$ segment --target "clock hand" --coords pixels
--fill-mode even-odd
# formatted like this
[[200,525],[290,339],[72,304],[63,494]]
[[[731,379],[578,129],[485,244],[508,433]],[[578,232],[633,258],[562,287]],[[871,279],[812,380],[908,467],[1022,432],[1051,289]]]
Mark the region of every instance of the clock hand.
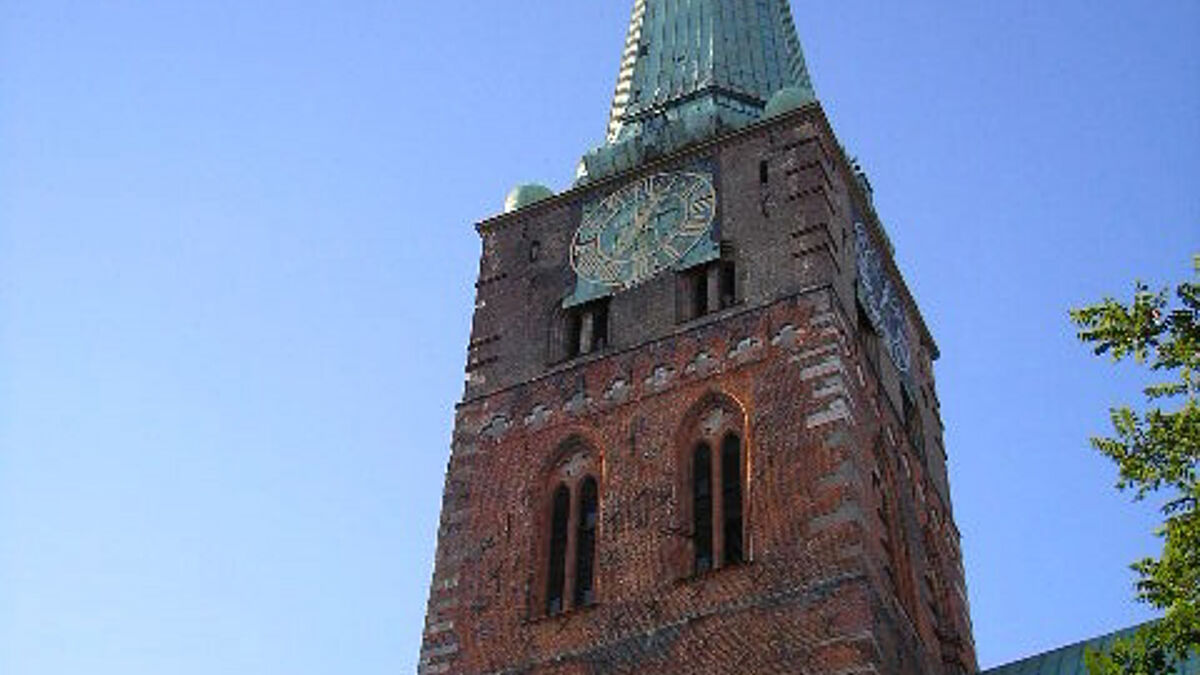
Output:
[[615,242],[614,253],[622,255],[635,247],[641,236],[646,230],[646,226],[654,212],[659,200],[655,200],[648,208],[635,208],[632,222],[628,227],[624,228],[619,232]]

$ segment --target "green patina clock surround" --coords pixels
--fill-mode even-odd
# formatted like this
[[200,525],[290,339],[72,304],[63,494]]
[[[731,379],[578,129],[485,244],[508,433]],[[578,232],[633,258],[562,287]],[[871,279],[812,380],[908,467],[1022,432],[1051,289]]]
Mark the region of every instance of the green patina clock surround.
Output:
[[570,264],[577,276],[576,291],[563,302],[567,306],[632,288],[668,269],[682,269],[714,258],[719,251],[712,233],[717,211],[717,197],[711,172],[699,169],[658,173],[641,178],[584,207],[580,225],[574,234],[570,249]]

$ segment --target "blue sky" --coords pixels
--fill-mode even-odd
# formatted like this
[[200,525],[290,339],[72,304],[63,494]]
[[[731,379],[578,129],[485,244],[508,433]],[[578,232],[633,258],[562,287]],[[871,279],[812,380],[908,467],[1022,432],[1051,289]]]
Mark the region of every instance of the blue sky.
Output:
[[[75,2],[7,0],[0,7],[0,673],[120,673],[411,673],[417,657],[454,402],[460,396],[478,250],[472,223],[497,212],[510,185],[533,180],[564,188],[582,151],[601,140],[630,3],[200,2]],[[1154,511],[1112,491],[1113,468],[1087,448],[1086,437],[1106,429],[1106,406],[1135,399],[1140,374],[1093,358],[1075,342],[1065,311],[1142,278],[1158,286],[1185,277],[1200,238],[1200,2],[873,2],[792,3],[817,91],[841,140],[868,168],[903,271],[940,345],[939,390],[981,665],[991,665],[1149,618],[1131,599],[1129,561],[1154,550]]]

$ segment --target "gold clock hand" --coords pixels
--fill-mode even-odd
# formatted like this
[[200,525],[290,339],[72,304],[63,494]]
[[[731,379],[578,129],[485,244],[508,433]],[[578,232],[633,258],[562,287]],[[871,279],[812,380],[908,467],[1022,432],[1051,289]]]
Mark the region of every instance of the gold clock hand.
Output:
[[660,200],[656,200],[646,207],[640,208],[635,206],[633,221],[619,232],[616,238],[614,254],[623,255],[636,246],[639,240],[646,229],[646,225]]

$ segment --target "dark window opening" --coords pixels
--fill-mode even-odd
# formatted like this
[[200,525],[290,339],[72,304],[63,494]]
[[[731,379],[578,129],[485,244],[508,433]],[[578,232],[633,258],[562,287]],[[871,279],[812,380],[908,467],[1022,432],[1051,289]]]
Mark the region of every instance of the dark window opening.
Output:
[[711,474],[711,454],[708,444],[700,443],[694,451],[692,464],[693,476],[693,489],[694,572],[698,574],[711,570],[713,566],[713,502]]
[[700,267],[691,271],[689,281],[691,300],[692,298],[691,317],[694,318],[702,316],[708,312],[707,276],[705,267]]
[[762,160],[759,164],[759,176],[760,184],[765,185],[769,182],[769,169],[767,160]]
[[593,325],[592,329],[591,342],[589,351],[594,351],[602,349],[607,346],[608,340],[608,300],[602,300],[593,303],[591,308]]
[[566,358],[572,358],[605,348],[609,341],[609,302],[608,297],[571,308],[567,312],[564,351]]
[[879,370],[879,337],[862,304],[858,302],[859,343],[872,370],[877,374]]
[[734,265],[732,261],[721,261],[719,265],[719,290],[720,306],[722,309],[730,307],[735,303],[735,285],[736,277]]
[[922,456],[924,455],[924,437],[921,413],[907,388],[902,386],[902,400],[905,428],[906,434],[913,448]]
[[685,321],[696,319],[710,313],[733,306],[736,302],[736,269],[732,260],[723,259],[703,265],[699,265],[684,272],[677,290],[681,293],[682,301],[677,305],[680,309],[679,319]]
[[540,250],[541,246],[539,240],[534,240],[530,243],[529,252],[529,258],[530,262],[536,261],[540,256]]
[[580,346],[583,318],[581,312],[575,311],[568,312],[567,320],[566,353],[567,358],[574,358],[580,354]]
[[547,614],[558,614],[564,610],[564,597],[568,524],[570,505],[570,493],[566,486],[560,485],[554,493],[551,529],[548,586],[546,605]]
[[588,476],[582,484],[579,503],[579,521],[578,526],[574,605],[580,607],[591,604],[594,600],[594,564],[598,500],[596,480]]
[[724,564],[737,564],[744,561],[743,546],[742,481],[742,457],[740,441],[736,435],[728,434],[722,444],[722,502],[724,546]]

